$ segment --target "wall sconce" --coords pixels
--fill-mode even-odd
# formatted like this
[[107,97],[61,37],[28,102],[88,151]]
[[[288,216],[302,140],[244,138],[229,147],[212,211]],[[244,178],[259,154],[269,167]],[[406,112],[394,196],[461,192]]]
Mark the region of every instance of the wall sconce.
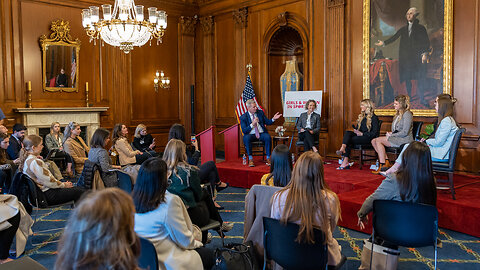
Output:
[[165,77],[163,71],[160,71],[159,73],[158,69],[155,74],[154,83],[154,87],[156,92],[158,92],[158,88],[160,87],[166,89],[170,88],[170,81],[169,77]]

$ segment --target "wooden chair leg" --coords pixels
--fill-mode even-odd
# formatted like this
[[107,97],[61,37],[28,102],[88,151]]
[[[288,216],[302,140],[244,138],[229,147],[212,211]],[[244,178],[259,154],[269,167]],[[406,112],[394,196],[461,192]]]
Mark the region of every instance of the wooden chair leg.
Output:
[[453,172],[449,172],[448,175],[448,179],[451,192],[452,195],[452,199],[455,200],[456,200],[455,195],[454,185],[453,180]]

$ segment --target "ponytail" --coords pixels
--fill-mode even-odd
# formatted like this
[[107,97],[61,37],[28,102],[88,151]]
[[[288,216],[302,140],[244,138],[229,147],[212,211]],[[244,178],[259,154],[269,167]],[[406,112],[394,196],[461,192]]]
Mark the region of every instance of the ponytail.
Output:
[[71,131],[76,128],[75,127],[79,126],[80,125],[75,122],[71,122],[65,127],[64,134],[63,142],[64,144],[66,140],[71,137]]
[[23,143],[23,147],[20,152],[19,157],[20,162],[19,166],[19,170],[23,170],[24,165],[25,161],[30,153],[33,149],[33,146],[37,146],[41,144],[43,140],[40,136],[36,135],[29,135],[24,138]]

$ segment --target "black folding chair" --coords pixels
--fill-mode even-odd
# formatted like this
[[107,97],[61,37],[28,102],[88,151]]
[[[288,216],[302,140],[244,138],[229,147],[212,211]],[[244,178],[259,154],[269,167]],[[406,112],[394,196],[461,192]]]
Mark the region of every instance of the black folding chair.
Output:
[[153,244],[148,240],[144,238],[140,237],[139,236],[141,246],[140,257],[139,255],[138,261],[139,267],[142,269],[147,269],[154,270],[159,269],[158,257],[157,256],[156,250]]
[[[437,262],[437,249],[438,219],[438,212],[436,206],[421,204],[389,200],[375,200],[373,204],[373,213],[372,250],[373,250],[374,240],[377,236],[391,244],[406,247],[417,247],[434,246],[435,254],[435,270]],[[373,251],[370,259],[370,270],[373,260]]]
[[292,270],[299,269],[305,270],[314,269],[327,269],[328,255],[327,251],[328,247],[325,243],[325,235],[321,230],[315,229],[314,232],[314,238],[315,244],[298,243],[296,239],[298,235],[299,225],[293,223],[281,224],[279,220],[266,217],[263,217],[264,233],[264,269],[266,269],[267,260],[273,260],[279,265],[286,269]]

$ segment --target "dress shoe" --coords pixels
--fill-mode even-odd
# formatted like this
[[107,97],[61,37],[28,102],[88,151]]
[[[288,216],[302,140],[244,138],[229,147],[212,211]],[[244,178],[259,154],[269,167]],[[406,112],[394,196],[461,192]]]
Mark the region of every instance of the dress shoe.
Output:
[[227,223],[223,222],[220,228],[223,232],[227,232],[231,230],[233,228],[234,224],[232,223]]
[[254,167],[255,166],[253,160],[249,160],[249,162],[248,166],[250,167]]
[[[223,182],[225,183],[222,183],[218,185],[216,185],[216,189],[218,193],[219,192],[229,187],[229,183]],[[222,186],[219,185],[224,184],[226,185],[222,187]]]
[[269,166],[271,165],[269,157],[266,162],[266,165]]

